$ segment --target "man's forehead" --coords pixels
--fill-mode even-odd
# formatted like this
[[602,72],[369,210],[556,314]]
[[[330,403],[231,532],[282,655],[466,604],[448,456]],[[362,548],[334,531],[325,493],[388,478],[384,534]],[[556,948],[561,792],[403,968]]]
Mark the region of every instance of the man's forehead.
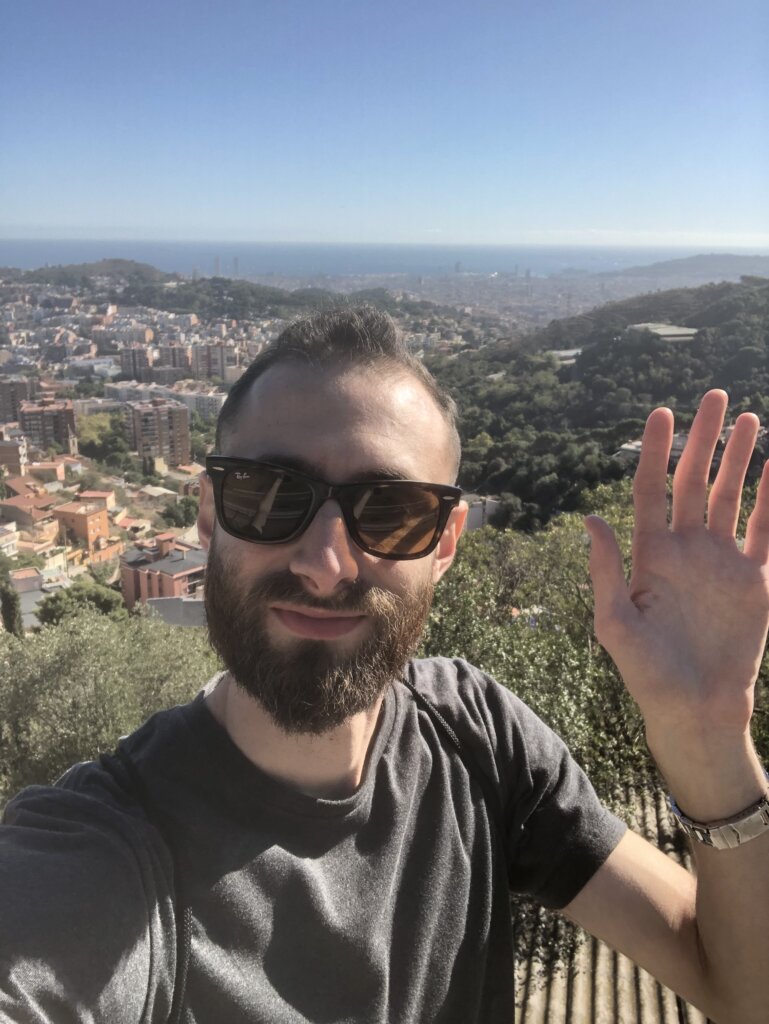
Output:
[[407,478],[443,480],[452,474],[447,424],[432,397],[421,382],[406,372],[379,366],[319,369],[300,362],[274,365],[252,384],[227,435],[226,452],[252,458],[274,457],[281,452],[319,467],[346,464],[346,470],[357,475],[378,468],[386,475],[398,474]]

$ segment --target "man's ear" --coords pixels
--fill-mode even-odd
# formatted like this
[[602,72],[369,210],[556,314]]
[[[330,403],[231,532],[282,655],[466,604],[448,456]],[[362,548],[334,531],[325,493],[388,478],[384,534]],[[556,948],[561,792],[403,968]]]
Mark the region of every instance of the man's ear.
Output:
[[469,507],[465,501],[461,501],[452,511],[446,527],[439,541],[433,564],[433,582],[436,583],[449,568],[453,561],[455,556],[457,544],[466,522]]
[[198,536],[203,548],[208,551],[215,523],[215,510],[212,483],[207,473],[201,473],[199,478],[200,482],[200,497],[197,524]]

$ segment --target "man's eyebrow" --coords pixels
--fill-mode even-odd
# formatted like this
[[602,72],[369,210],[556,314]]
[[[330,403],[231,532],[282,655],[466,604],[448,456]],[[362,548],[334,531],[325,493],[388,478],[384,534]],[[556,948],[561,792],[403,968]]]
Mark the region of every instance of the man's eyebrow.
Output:
[[[299,456],[288,456],[284,454],[272,453],[266,453],[259,456],[255,461],[268,463],[297,471],[315,479],[325,480],[324,475],[317,466]],[[403,469],[390,465],[377,465],[357,472],[347,477],[342,481],[328,481],[332,483],[354,483],[373,480],[400,480],[413,479]]]

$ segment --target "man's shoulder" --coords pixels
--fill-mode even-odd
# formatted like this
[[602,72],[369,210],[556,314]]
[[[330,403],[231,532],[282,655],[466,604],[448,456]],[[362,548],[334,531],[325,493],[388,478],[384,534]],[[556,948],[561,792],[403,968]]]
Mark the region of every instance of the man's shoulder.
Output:
[[553,771],[555,766],[569,756],[563,741],[536,713],[507,687],[464,659],[437,657],[410,661],[406,675],[413,686],[444,715],[462,740],[470,743],[478,751],[483,748],[491,752],[496,762],[514,766],[515,772],[528,776],[537,764],[542,771]]
[[106,757],[95,761],[80,763],[72,767],[53,785],[30,785],[11,798],[4,810],[2,836],[6,853],[10,846],[24,847],[30,845],[43,849],[49,847],[52,851],[63,850],[62,837],[80,836],[80,853],[122,849],[130,857],[130,851],[148,840],[149,834],[143,807],[118,769],[110,770]]
[[482,689],[489,685],[498,686],[499,684],[483,671],[462,658],[454,658],[435,656],[423,658],[414,658],[408,662],[407,673],[410,680],[420,691],[437,693],[449,684],[462,689]]
[[[146,807],[123,760],[109,750],[93,760],[76,763],[51,785],[29,785],[10,799],[3,814],[3,824],[19,830],[37,830],[41,835],[81,829],[92,838],[98,832],[125,839],[129,846],[146,842],[152,831],[145,827],[147,822]],[[183,730],[194,701],[187,705],[168,709],[155,713],[131,733],[117,740],[116,745],[137,766],[170,755],[168,749]]]
[[174,952],[173,865],[170,852],[147,819],[142,808],[117,772],[111,772],[102,760],[75,765],[53,786],[34,785],[23,790],[8,803],[0,830],[0,1017],[5,1009],[34,1004],[42,993],[48,1009],[39,1019],[49,1021],[70,1019],[73,1000],[94,1010],[87,1019],[139,1019],[146,1002],[150,976],[154,987],[171,985]]
[[513,692],[480,669],[461,658],[432,657],[410,661],[407,668],[407,677],[410,683],[435,706],[449,714],[469,715],[473,718],[492,716],[514,719],[533,714]]
[[413,660],[408,664],[406,678],[411,685],[438,710],[456,733],[463,744],[472,748],[480,760],[503,758],[507,761],[519,752],[527,734],[544,726],[528,708],[507,688],[475,666],[460,658],[435,657]]

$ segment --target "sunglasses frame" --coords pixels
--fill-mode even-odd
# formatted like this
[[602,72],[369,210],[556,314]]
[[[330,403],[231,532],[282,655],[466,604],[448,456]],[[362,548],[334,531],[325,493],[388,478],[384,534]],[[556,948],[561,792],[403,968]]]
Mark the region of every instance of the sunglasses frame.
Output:
[[[331,499],[338,501],[348,533],[357,546],[366,553],[382,559],[403,561],[425,557],[435,549],[445,529],[452,510],[458,505],[463,493],[460,487],[417,481],[386,478],[367,480],[344,484],[332,484],[286,466],[268,462],[215,454],[206,456],[206,472],[212,483],[217,521],[222,529],[231,536],[248,543],[270,545],[290,543],[304,533],[324,503]],[[226,472],[240,467],[247,469],[266,469],[278,471],[306,483],[312,493],[312,500],[307,513],[296,528],[287,537],[276,540],[259,540],[242,536],[226,524],[223,512],[223,492]],[[355,501],[353,493],[359,497],[361,488],[390,484],[407,484],[418,487],[439,498],[437,523],[429,544],[416,554],[396,554],[377,551],[365,543],[358,532],[355,522],[353,508]]]

